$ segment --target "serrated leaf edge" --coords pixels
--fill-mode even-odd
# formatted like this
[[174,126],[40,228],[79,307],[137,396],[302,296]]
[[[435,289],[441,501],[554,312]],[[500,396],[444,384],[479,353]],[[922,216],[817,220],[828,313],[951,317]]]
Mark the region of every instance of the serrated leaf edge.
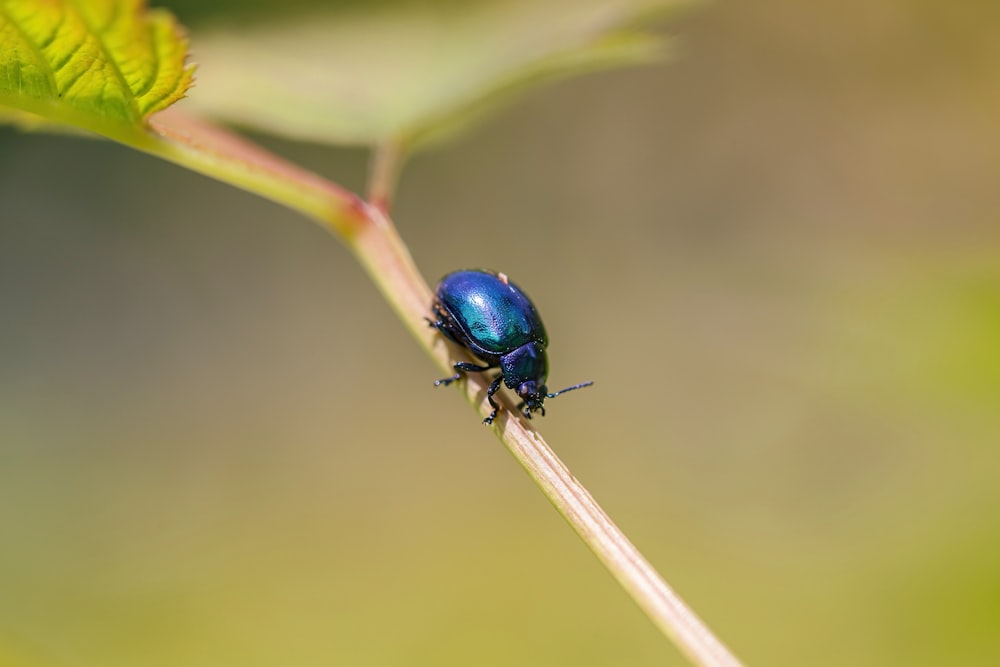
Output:
[[[154,68],[148,77],[149,85],[141,90],[133,91],[126,78],[120,62],[108,48],[102,36],[115,21],[120,20],[121,11],[117,11],[105,27],[100,30],[91,24],[79,4],[80,0],[64,0],[62,6],[65,12],[72,11],[100,50],[104,61],[108,63],[128,109],[128,122],[120,122],[111,117],[83,111],[71,104],[64,104],[59,102],[79,79],[75,77],[60,89],[56,77],[56,69],[5,6],[0,2],[0,15],[19,37],[22,45],[30,53],[49,84],[46,96],[23,95],[10,90],[0,92],[0,105],[6,97],[6,105],[14,109],[34,114],[55,122],[76,125],[120,140],[123,133],[112,131],[112,126],[126,127],[130,125],[145,128],[149,116],[168,107],[184,97],[194,82],[194,65],[189,63],[182,66],[168,84],[158,81],[165,54],[178,50],[187,58],[189,42],[186,32],[169,11],[161,8],[149,8],[145,1],[136,5],[137,20],[144,22],[144,27],[149,33]],[[162,85],[163,92],[147,101],[144,97]],[[70,62],[75,54],[75,49],[63,60],[60,66]],[[120,10],[122,3],[114,3]]]

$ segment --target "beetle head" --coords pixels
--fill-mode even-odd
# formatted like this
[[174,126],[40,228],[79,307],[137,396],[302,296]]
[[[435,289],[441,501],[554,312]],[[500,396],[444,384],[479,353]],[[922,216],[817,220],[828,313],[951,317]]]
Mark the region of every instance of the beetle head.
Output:
[[516,391],[521,400],[519,408],[523,408],[522,414],[530,420],[534,411],[540,411],[543,417],[545,413],[544,402],[547,398],[553,398],[565,392],[589,386],[594,383],[588,381],[549,394],[546,386],[547,372],[547,358],[545,349],[538,341],[532,341],[512,351],[501,358],[500,363],[506,385]]
[[524,409],[523,413],[526,418],[531,419],[533,411],[539,410],[544,417],[545,411],[543,404],[544,400],[547,396],[547,389],[544,384],[540,384],[533,380],[529,380],[522,383],[517,389],[518,396],[521,398]]
[[532,411],[540,410],[542,415],[545,416],[545,411],[543,403],[546,398],[554,398],[566,392],[590,386],[594,383],[591,381],[581,383],[565,388],[554,393],[548,393],[546,386],[543,383],[540,387],[534,381],[529,381],[521,384],[518,388],[518,394],[522,399],[524,410],[523,415],[530,420]]

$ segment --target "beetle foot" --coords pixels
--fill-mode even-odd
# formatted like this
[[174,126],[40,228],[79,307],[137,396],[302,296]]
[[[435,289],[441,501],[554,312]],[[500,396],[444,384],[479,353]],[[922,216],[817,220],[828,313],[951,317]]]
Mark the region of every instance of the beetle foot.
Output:
[[448,378],[443,378],[435,381],[433,386],[447,386],[461,378],[461,374],[457,373],[455,375]]
[[483,425],[492,425],[497,414],[498,410],[495,408],[491,411],[490,415],[483,419]]

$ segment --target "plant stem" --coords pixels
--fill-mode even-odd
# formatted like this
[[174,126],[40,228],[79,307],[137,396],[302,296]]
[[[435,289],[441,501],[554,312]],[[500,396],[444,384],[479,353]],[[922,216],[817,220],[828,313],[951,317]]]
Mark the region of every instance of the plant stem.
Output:
[[[497,416],[493,428],[499,438],[569,524],[659,629],[696,665],[703,667],[739,667],[741,663],[668,585],[566,467],[531,424],[514,408],[508,395],[498,396],[504,408]],[[412,332],[445,372],[452,372],[448,347],[423,320],[431,300],[431,291],[420,275],[409,254],[389,220],[373,208],[373,225],[370,233],[364,232],[356,237],[356,254],[387,300]],[[467,398],[483,417],[490,412],[485,397],[488,383],[479,375],[468,374],[464,389]]]
[[402,165],[402,148],[398,142],[390,140],[376,145],[372,150],[370,161],[367,201],[381,212],[387,215],[393,202],[399,171]]
[[[277,201],[316,220],[340,237],[350,248],[404,324],[443,371],[451,373],[454,352],[425,320],[433,295],[387,214],[399,157],[393,148],[375,152],[370,193],[382,204],[370,204],[314,174],[290,164],[243,139],[180,112],[160,113],[150,125],[156,132],[126,143],[207,175]],[[703,667],[740,667],[740,663],[664,581],[553,452],[533,426],[516,411],[509,396],[497,394],[503,407],[491,428],[579,536],[656,625],[694,664]],[[482,417],[489,413],[485,398],[488,383],[478,374],[470,374],[460,386]]]
[[694,664],[706,667],[737,667],[741,664],[671,588],[613,522],[593,498],[535,431],[525,426],[519,416],[505,423],[501,437],[508,448],[570,525],[653,622]]
[[349,241],[367,221],[364,209],[367,205],[355,194],[307,170],[280,158],[242,137],[187,113],[175,106],[150,117],[149,124],[152,132],[139,132],[128,138],[115,138],[131,146],[286,206],[322,223],[337,235]]

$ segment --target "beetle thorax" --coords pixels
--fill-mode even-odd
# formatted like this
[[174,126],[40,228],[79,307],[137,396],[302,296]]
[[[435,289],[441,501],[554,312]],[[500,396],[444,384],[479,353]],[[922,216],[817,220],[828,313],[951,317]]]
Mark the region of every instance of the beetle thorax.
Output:
[[525,399],[523,392],[527,391],[544,396],[547,376],[547,356],[544,346],[536,341],[531,341],[502,356],[500,360],[500,364],[506,386],[516,391]]

